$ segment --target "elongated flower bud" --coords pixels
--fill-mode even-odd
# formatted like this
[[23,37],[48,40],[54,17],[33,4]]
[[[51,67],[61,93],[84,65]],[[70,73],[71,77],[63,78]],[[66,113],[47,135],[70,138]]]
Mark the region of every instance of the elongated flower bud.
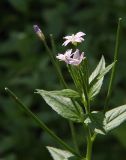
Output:
[[34,30],[35,32],[41,40],[45,41],[45,37],[43,33],[39,27],[38,25],[33,25]]

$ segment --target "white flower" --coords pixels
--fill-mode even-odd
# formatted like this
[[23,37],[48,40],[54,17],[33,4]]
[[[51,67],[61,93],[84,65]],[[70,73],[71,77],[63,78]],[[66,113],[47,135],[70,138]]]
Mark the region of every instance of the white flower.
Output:
[[69,50],[68,50],[63,54],[57,54],[59,55],[55,57],[61,61],[64,61],[68,64],[75,65],[76,66],[80,64],[85,57],[84,56],[84,52],[81,53],[81,55],[78,49],[76,49],[76,51],[72,53],[72,49]]
[[86,35],[86,34],[82,32],[79,32],[74,35],[73,33],[71,36],[65,36],[64,39],[66,39],[64,43],[61,45],[65,46],[69,43],[71,42],[72,44],[77,45],[77,43],[79,43],[83,41],[84,41],[84,37],[83,39],[82,36]]
[[57,54],[59,55],[55,57],[61,61],[66,61],[64,62],[69,63],[68,60],[68,58],[69,60],[72,55],[72,49],[67,50],[64,54]]

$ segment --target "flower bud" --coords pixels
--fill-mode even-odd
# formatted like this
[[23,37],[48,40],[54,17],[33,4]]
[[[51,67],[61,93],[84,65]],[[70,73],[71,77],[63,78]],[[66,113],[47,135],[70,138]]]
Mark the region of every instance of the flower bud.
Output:
[[34,30],[35,32],[41,40],[45,41],[45,37],[43,33],[39,27],[38,25],[33,25]]

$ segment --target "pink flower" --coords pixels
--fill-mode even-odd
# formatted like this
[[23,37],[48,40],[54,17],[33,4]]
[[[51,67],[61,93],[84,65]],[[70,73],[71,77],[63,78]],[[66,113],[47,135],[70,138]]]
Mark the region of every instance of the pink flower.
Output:
[[68,50],[63,54],[57,54],[59,55],[55,57],[61,61],[64,61],[68,64],[75,65],[76,66],[80,64],[85,57],[84,56],[84,52],[81,53],[81,55],[78,49],[76,49],[76,51],[72,53],[72,49],[69,50]]
[[69,60],[72,55],[72,49],[67,50],[64,54],[57,54],[59,55],[55,57],[61,61],[65,61],[68,65],[69,63],[68,58]]
[[71,42],[72,44],[77,45],[77,43],[82,43],[80,42],[84,41],[84,37],[83,39],[82,36],[86,35],[86,34],[82,32],[79,32],[74,35],[73,33],[71,36],[65,36],[64,39],[66,39],[64,43],[61,45],[65,46],[69,43]]

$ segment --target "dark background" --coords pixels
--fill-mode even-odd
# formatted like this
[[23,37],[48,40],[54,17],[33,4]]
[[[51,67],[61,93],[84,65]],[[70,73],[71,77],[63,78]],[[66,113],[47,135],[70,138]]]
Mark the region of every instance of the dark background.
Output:
[[[4,90],[6,86],[13,90],[33,112],[34,112],[59,136],[71,145],[70,134],[68,123],[66,120],[59,116],[48,106],[45,103],[39,95],[34,94],[35,89],[37,88],[49,90],[60,88],[55,72],[50,62],[50,60],[45,50],[41,41],[39,41],[32,28],[33,24],[39,24],[49,41],[49,34],[52,33],[54,35],[57,46],[57,53],[66,49],[60,46],[63,42],[62,37],[67,34],[81,31],[86,32],[85,41],[81,46],[81,48],[89,59],[91,72],[98,62],[103,53],[108,64],[112,62],[115,43],[115,38],[118,18],[122,17],[120,46],[119,55],[119,60],[116,73],[116,77],[113,89],[112,97],[110,103],[110,107],[113,108],[126,103],[126,45],[126,0],[69,0],[65,1],[59,0],[0,0],[0,156],[1,160],[47,160],[51,159],[45,147],[46,145],[60,147],[50,136],[39,128],[33,120],[18,109],[16,104],[12,102]],[[93,149],[93,160],[126,160],[126,123],[125,123],[106,136],[98,136]],[[101,95],[92,103],[92,110],[98,109],[102,110],[107,89],[109,74],[106,78],[104,86],[102,88]],[[83,144],[85,141],[85,134],[78,127],[78,142],[82,151],[85,152]],[[69,75],[64,64],[61,63],[64,76],[71,86],[72,84]]]

